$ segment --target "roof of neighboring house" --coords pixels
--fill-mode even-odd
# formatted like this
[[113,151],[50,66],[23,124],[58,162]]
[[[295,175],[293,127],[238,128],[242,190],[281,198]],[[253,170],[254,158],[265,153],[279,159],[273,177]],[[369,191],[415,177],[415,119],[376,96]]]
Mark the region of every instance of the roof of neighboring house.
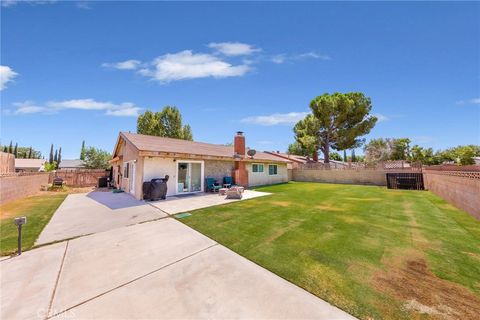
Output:
[[46,161],[44,160],[46,159],[15,159],[15,167],[18,168],[39,168],[43,166]]
[[[202,156],[223,157],[228,157],[234,159],[234,147],[232,146],[219,145],[178,139],[144,135],[125,132],[121,132],[120,136],[131,143],[140,151],[164,152],[168,153],[191,154]],[[276,162],[290,162],[286,159],[281,159],[265,152],[257,152],[251,161],[260,160]]]
[[79,159],[62,159],[58,167],[61,168],[84,168],[85,166],[84,161]]
[[[287,159],[293,162],[300,163],[309,163],[314,162],[313,160],[305,156],[294,155],[286,154],[288,153],[283,153],[276,151],[264,151],[267,153],[280,158]],[[348,166],[348,163],[342,161],[338,161],[330,159],[330,163],[334,163],[336,165],[344,166]],[[319,159],[318,163],[324,163],[324,159],[320,158]]]
[[303,156],[287,154],[288,153],[283,153],[276,151],[265,151],[265,153],[270,154],[274,156],[289,160],[293,162],[302,163],[306,163],[312,160],[307,159],[307,157]]

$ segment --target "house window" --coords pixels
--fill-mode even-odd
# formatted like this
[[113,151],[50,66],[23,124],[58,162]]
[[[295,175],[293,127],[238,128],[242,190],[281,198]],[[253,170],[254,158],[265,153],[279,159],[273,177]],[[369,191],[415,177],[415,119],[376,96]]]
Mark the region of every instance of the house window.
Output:
[[264,172],[264,165],[262,164],[252,164],[252,172],[255,173],[260,173]]
[[129,164],[127,161],[124,165],[124,176],[122,177],[126,178],[129,178]]
[[276,165],[269,165],[269,175],[277,175],[278,170],[278,166]]

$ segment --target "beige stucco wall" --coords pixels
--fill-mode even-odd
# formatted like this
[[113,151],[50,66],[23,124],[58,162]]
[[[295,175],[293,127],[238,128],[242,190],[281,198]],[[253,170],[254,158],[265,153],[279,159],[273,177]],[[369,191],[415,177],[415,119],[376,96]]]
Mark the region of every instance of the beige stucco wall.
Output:
[[268,163],[257,162],[264,165],[264,173],[256,173],[252,172],[252,163],[248,163],[246,167],[248,172],[249,186],[254,186],[274,184],[278,183],[289,182],[288,175],[287,164],[277,164],[278,168],[277,171],[277,175],[269,175]]
[[223,177],[228,176],[232,176],[232,171],[234,168],[234,161],[227,161],[209,160],[205,160],[205,178],[215,178],[217,182],[222,183],[223,183]]
[[143,181],[149,181],[154,178],[163,178],[167,175],[169,175],[169,179],[167,183],[167,196],[174,195],[176,192],[176,163],[173,158],[151,157],[146,157],[144,160],[144,169],[143,174],[144,174],[142,183],[143,185]]
[[384,171],[372,170],[311,170],[293,169],[292,176],[292,180],[296,181],[315,182],[347,184],[377,185],[382,186],[386,186],[386,174]]

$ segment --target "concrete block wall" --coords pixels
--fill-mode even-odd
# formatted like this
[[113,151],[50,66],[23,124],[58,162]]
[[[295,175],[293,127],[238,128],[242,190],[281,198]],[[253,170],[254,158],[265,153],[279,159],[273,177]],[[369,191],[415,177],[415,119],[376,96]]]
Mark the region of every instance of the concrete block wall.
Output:
[[15,200],[21,198],[31,195],[35,194],[40,191],[42,185],[48,185],[49,177],[49,173],[36,173],[34,174],[28,174],[20,175],[16,174],[5,176],[0,176],[0,204],[4,204]]
[[438,171],[424,171],[424,182],[426,189],[441,197],[453,205],[465,211],[474,217],[480,220],[480,173],[474,174],[449,173]]
[[292,181],[315,182],[347,184],[374,185],[382,186],[386,186],[386,175],[385,171],[379,170],[334,170],[292,169]]
[[232,172],[234,169],[234,161],[228,161],[208,160],[204,160],[204,174],[205,178],[215,178],[219,183],[223,183],[223,177],[228,176],[232,176]]

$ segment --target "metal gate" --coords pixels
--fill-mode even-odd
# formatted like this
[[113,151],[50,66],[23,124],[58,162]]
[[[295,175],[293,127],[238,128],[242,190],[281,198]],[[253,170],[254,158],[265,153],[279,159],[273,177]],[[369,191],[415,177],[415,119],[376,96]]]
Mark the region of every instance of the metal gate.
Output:
[[423,175],[422,173],[386,173],[387,183],[387,188],[392,189],[398,189],[419,190],[424,190],[424,186]]

